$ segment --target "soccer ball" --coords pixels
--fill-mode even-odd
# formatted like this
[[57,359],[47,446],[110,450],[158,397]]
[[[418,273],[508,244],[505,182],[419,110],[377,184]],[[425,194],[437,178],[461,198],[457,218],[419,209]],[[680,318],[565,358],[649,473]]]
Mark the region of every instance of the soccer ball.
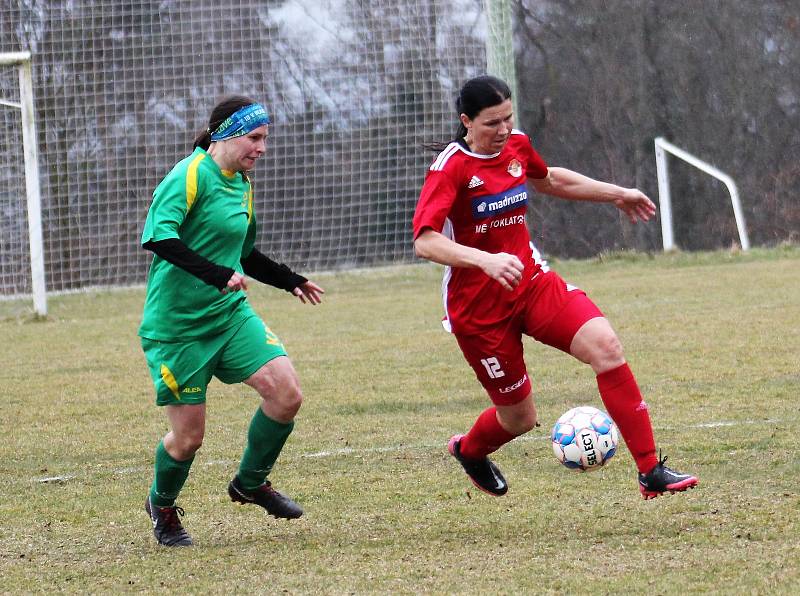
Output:
[[618,443],[618,433],[616,425],[606,413],[593,407],[581,406],[569,410],[560,417],[553,427],[551,437],[553,450],[558,460],[568,468],[580,471],[593,471],[606,464],[615,454]]

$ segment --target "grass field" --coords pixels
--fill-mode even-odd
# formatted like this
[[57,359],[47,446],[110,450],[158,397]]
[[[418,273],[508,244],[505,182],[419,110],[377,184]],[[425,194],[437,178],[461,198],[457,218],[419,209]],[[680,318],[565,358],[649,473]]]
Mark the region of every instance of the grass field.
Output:
[[451,434],[465,431],[488,402],[452,340],[440,327],[440,268],[424,265],[314,276],[327,290],[326,303],[316,308],[301,305],[282,292],[263,287],[249,293],[257,310],[284,341],[301,376],[306,400],[293,433],[271,479],[304,506],[305,517],[291,522],[274,520],[255,507],[234,506],[227,498],[226,485],[235,470],[256,400],[249,387],[211,384],[207,436],[179,502],[186,510],[185,525],[197,543],[193,549],[169,550],[156,546],[142,505],[151,479],[152,450],[166,429],[163,413],[154,406],[150,382],[136,335],[144,291],[130,290],[51,297],[48,320],[33,321],[24,302],[0,302],[0,325],[3,390],[0,405],[0,592],[333,593],[561,593],[565,594],[800,593],[800,465],[798,400],[800,381],[800,248],[787,247],[739,253],[652,256],[614,255],[590,261],[553,263],[562,276],[588,291],[616,327],[650,408],[659,445],[677,468],[698,474],[699,489],[646,502],[639,496],[632,459],[623,447],[607,468],[592,474],[571,473],[555,461],[547,439],[550,425],[566,408],[583,404],[601,405],[591,371],[555,350],[528,341],[526,349],[543,427],[503,448],[495,457],[510,483],[509,495],[495,499],[475,490],[444,448]]

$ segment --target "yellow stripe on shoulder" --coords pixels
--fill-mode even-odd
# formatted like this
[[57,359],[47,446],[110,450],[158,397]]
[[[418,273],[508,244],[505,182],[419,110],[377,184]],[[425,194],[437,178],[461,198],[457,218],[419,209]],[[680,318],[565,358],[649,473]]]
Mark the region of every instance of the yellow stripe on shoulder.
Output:
[[254,199],[253,201],[254,196],[252,182],[249,183],[248,200],[248,223],[250,223],[252,219],[253,213],[253,207]]
[[175,397],[176,399],[180,400],[180,396],[179,387],[177,382],[173,374],[170,370],[166,365],[162,363],[160,369],[162,379],[167,387],[168,387]]
[[204,152],[196,156],[191,162],[188,167],[186,178],[186,190],[187,212],[191,209],[196,198],[197,190],[197,172],[201,161],[207,156]]

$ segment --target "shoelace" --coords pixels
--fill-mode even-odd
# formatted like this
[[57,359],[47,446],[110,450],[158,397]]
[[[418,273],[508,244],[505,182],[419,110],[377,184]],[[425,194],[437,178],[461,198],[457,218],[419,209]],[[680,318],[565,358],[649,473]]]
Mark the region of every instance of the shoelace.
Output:
[[663,477],[665,482],[668,482],[670,478],[673,480],[680,480],[681,475],[664,465],[669,456],[662,456],[661,450],[659,450],[659,455],[658,466],[654,470],[660,468],[662,477]]
[[647,478],[651,478],[654,473],[657,473],[658,470],[665,470],[670,471],[664,464],[667,460],[668,456],[662,456],[662,452],[659,448],[658,457],[658,461],[657,465],[653,467],[650,471],[642,475],[643,477]]
[[270,494],[276,494],[277,492],[272,486],[270,481],[266,481],[263,485],[259,486],[254,492],[264,492]]
[[175,530],[183,527],[179,518],[185,516],[185,511],[180,507],[176,506],[174,507],[160,508],[160,512],[163,517],[161,517],[165,527],[170,530]]

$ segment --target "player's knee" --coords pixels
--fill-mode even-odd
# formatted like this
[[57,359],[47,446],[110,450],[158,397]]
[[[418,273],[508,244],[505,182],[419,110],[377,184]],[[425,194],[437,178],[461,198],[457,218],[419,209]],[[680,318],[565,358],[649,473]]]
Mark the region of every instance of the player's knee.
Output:
[[607,370],[624,363],[624,352],[621,342],[615,333],[609,332],[597,338],[592,354],[592,358],[590,363],[595,370]]
[[298,383],[294,381],[279,385],[271,385],[268,390],[263,392],[259,391],[261,397],[267,404],[268,411],[275,417],[282,420],[292,420],[301,407],[303,400],[303,396]]
[[175,449],[178,453],[177,460],[182,461],[188,459],[194,456],[201,447],[203,442],[203,434],[193,432],[176,435],[174,445]]
[[607,359],[612,360],[622,360],[624,357],[622,344],[617,335],[612,333],[610,336],[604,339],[603,348]]
[[298,378],[292,366],[286,366],[287,361],[278,366],[265,366],[246,382],[256,390],[264,402],[265,411],[269,416],[282,421],[292,420],[302,405],[303,397]]
[[303,399],[302,391],[297,383],[293,383],[292,386],[285,388],[280,399],[280,403],[285,412],[287,417],[293,418],[297,413],[302,405]]

